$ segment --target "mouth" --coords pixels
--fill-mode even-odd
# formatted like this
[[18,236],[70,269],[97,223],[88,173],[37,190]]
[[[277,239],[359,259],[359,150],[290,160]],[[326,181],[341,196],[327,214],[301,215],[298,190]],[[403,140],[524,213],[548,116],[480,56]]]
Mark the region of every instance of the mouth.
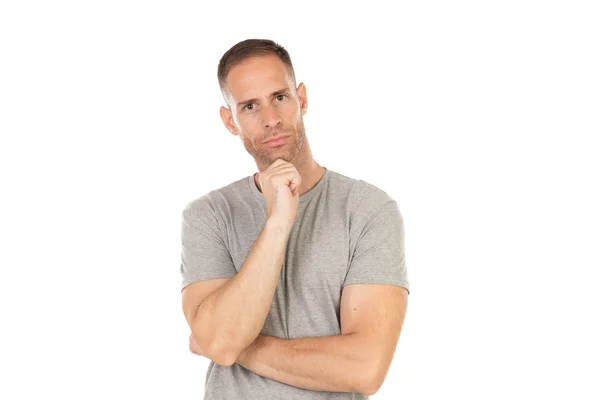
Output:
[[276,147],[281,145],[284,144],[287,139],[287,136],[283,136],[285,137],[280,137],[268,140],[264,144],[269,147]]

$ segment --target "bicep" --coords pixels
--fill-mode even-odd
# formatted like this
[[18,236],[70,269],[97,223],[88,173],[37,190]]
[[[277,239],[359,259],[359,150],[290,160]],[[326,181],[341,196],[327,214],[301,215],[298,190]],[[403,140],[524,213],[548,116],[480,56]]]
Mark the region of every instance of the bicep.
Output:
[[378,209],[376,213],[371,216],[356,239],[356,244],[353,250],[350,265],[342,286],[353,284],[385,284],[403,287],[410,291],[405,255],[403,218],[395,201],[389,201]]
[[404,320],[408,301],[408,291],[405,287],[382,284],[352,284],[344,287],[342,292],[340,308],[341,328],[341,334],[355,333],[364,337],[371,360],[377,368],[379,377],[384,378],[393,358]]
[[182,212],[181,221],[181,256],[180,271],[182,279],[181,284],[181,289],[190,284],[200,281],[216,279],[232,278],[237,273],[230,253],[227,246],[227,240],[223,233],[220,221],[223,218],[218,216],[214,207],[206,195],[189,203]]
[[205,196],[189,203],[182,212],[181,229],[181,262],[180,267],[183,310],[186,320],[190,326],[202,301],[213,292],[221,287],[237,273],[219,226],[219,219],[207,196]]

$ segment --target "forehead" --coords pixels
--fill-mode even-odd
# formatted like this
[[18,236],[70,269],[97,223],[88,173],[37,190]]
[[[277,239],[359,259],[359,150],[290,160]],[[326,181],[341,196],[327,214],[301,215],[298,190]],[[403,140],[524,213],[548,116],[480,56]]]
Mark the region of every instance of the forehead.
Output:
[[283,62],[277,57],[273,55],[266,55],[268,56],[252,57],[245,60],[231,69],[227,77],[227,88],[235,100],[241,100],[248,97],[256,97],[261,96],[291,85],[287,70]]

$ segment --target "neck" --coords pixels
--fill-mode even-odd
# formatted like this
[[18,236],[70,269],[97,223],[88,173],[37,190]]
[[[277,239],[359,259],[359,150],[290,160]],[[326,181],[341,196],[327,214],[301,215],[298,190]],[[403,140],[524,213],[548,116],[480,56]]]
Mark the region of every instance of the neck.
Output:
[[299,189],[299,194],[300,196],[307,192],[315,186],[318,181],[322,178],[325,169],[320,165],[311,157],[308,161],[304,163],[300,166],[296,166],[301,177],[301,183]]

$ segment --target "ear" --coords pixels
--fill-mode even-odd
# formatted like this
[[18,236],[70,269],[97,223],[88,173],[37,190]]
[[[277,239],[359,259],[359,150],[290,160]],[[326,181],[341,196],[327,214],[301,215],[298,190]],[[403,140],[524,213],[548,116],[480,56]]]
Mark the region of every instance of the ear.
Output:
[[306,88],[303,82],[298,85],[297,91],[297,95],[300,103],[301,112],[303,117],[306,114],[307,110],[308,100],[307,102]]
[[240,133],[239,132],[236,125],[235,124],[231,110],[228,108],[221,106],[220,109],[220,115],[223,122],[228,131],[234,135],[236,136]]

